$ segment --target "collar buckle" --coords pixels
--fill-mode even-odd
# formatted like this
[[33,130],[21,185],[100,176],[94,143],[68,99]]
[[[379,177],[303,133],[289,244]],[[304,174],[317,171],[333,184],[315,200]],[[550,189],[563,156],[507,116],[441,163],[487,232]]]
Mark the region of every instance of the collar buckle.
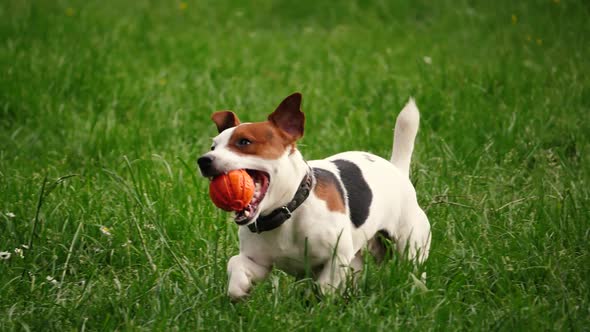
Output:
[[287,206],[283,206],[278,209],[287,219],[291,217],[292,213],[291,212]]

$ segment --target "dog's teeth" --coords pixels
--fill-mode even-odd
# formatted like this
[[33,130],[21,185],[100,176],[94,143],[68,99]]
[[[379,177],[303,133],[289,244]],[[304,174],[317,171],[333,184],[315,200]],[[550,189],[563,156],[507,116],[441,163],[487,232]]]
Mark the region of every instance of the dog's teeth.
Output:
[[245,212],[244,210],[244,215],[245,217],[249,217],[250,213],[247,209]]

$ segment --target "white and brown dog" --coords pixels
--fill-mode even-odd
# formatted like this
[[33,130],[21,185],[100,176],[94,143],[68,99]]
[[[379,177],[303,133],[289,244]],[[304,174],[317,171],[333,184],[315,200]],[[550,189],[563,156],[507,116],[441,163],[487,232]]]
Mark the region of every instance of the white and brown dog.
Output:
[[393,240],[398,251],[419,263],[428,257],[430,242],[430,225],[426,215],[418,204],[414,187],[409,178],[410,161],[419,123],[419,112],[413,100],[409,101],[396,120],[392,155],[390,161],[366,152],[344,152],[322,160],[306,161],[296,147],[296,141],[303,136],[305,116],[300,110],[302,95],[296,92],[285,99],[265,122],[241,123],[232,111],[215,112],[212,117],[220,134],[213,139],[211,151],[198,158],[198,164],[202,175],[209,178],[236,169],[246,169],[255,181],[256,188],[254,197],[246,209],[235,213],[235,222],[239,225],[240,253],[229,260],[228,267],[229,282],[228,293],[232,299],[241,299],[249,293],[253,283],[265,279],[274,266],[299,277],[309,271],[324,293],[340,287],[350,270],[357,271],[362,267],[362,253],[366,247],[380,262],[387,252],[381,236],[385,236]]

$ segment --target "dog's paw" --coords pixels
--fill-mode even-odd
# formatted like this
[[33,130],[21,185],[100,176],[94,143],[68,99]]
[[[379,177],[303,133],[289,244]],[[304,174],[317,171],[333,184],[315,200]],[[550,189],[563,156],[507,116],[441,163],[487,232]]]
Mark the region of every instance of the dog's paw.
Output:
[[235,302],[239,302],[243,301],[247,299],[249,295],[249,289],[242,289],[244,288],[237,286],[239,285],[229,285],[228,291],[228,295],[231,301],[235,303]]

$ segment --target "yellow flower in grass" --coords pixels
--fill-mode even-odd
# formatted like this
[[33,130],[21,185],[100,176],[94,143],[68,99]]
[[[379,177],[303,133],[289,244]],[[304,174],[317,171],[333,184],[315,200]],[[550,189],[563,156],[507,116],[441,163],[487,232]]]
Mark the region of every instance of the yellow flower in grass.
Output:
[[541,38],[537,38],[536,41],[537,45],[542,45],[543,44],[543,40]]
[[514,14],[512,14],[511,19],[512,24],[516,24],[518,21],[518,19],[516,15]]
[[75,11],[72,7],[68,7],[65,12],[67,16],[71,16],[70,17],[75,15]]
[[112,235],[109,228],[105,226],[101,226],[100,229],[101,233],[104,235],[109,237],[112,236]]
[[185,10],[186,10],[188,5],[187,4],[186,2],[180,2],[179,6],[178,6],[180,10],[184,11]]

